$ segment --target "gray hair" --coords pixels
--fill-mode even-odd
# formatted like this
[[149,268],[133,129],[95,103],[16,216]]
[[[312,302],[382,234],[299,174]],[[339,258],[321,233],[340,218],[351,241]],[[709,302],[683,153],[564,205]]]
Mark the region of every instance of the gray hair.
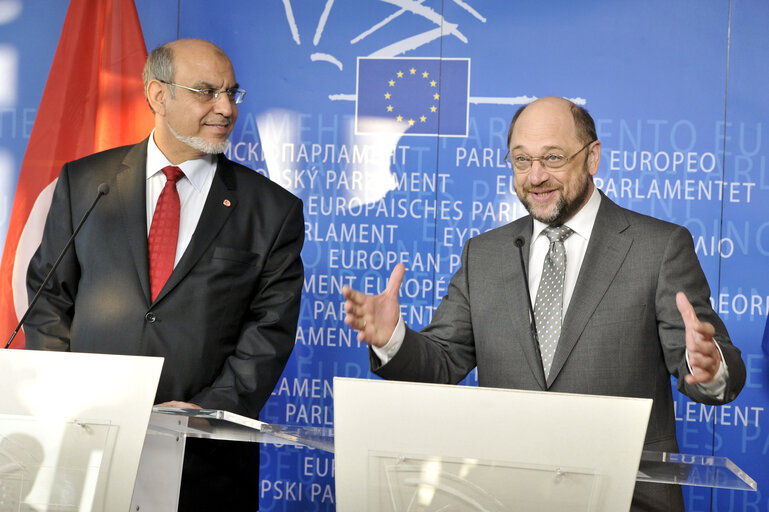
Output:
[[[173,51],[170,44],[164,44],[152,50],[148,57],[143,70],[143,77],[145,97],[153,113],[154,112],[148,98],[147,90],[150,81],[154,80],[158,80],[162,82],[173,82],[174,76]],[[174,92],[173,88],[169,88],[169,93],[172,98],[174,97]]]

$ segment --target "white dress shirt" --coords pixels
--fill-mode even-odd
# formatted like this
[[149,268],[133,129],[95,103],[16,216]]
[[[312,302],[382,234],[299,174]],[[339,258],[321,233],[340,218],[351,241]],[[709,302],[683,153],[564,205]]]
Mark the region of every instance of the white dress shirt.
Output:
[[[174,264],[176,266],[187,248],[196,228],[212,183],[214,174],[216,169],[217,159],[215,155],[206,155],[202,158],[186,161],[176,166],[183,170],[184,176],[176,183],[181,205],[179,233]],[[172,165],[159,149],[154,141],[154,129],[148,141],[146,171],[146,205],[147,233],[149,233],[157,201],[167,180],[162,171],[164,167]]]

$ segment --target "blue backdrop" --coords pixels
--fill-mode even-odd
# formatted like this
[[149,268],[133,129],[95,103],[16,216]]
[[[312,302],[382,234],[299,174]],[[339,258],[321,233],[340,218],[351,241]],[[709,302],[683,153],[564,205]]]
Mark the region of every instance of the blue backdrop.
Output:
[[[534,97],[557,94],[582,103],[595,117],[604,152],[596,184],[618,204],[689,227],[712,290],[712,301],[744,355],[748,371],[746,387],[735,403],[716,409],[676,396],[679,441],[682,452],[727,456],[760,483],[756,493],[684,488],[689,510],[769,510],[769,429],[765,426],[769,404],[769,339],[761,349],[769,308],[769,186],[767,129],[769,68],[769,4],[762,0],[707,2],[699,0],[494,2],[489,0],[289,0],[228,2],[135,0],[148,49],[178,37],[203,37],[221,46],[232,58],[239,83],[249,91],[227,155],[265,174],[304,200],[307,238],[303,253],[306,277],[296,348],[261,418],[271,423],[332,426],[333,376],[370,377],[366,350],[343,323],[341,285],[348,284],[371,293],[382,290],[394,264],[404,262],[408,269],[402,292],[403,316],[412,327],[425,325],[446,289],[466,238],[524,215],[503,160],[508,122],[516,108]],[[4,237],[21,162],[68,6],[61,0],[0,1],[0,242]],[[262,452],[262,510],[334,510],[333,457],[315,450],[267,446]],[[380,76],[393,81],[392,98],[385,98]]]

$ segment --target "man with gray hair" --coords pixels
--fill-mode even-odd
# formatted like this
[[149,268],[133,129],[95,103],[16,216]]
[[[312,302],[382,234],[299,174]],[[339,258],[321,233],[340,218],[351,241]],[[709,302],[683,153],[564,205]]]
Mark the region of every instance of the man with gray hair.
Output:
[[[28,287],[33,297],[76,224],[91,203],[102,183],[111,191],[94,210],[26,321],[27,348],[35,349],[165,357],[156,402],[171,407],[221,409],[256,418],[282,372],[294,345],[304,270],[300,256],[304,233],[302,201],[261,175],[227,159],[224,154],[245,92],[238,86],[230,59],[220,48],[206,41],[185,38],[162,46],[151,52],[144,70],[145,96],[155,118],[154,129],[147,139],[135,145],[112,149],[64,165],[58,181],[40,247],[28,268]],[[258,446],[190,439],[187,444],[179,510],[220,510],[252,512],[258,508]]]

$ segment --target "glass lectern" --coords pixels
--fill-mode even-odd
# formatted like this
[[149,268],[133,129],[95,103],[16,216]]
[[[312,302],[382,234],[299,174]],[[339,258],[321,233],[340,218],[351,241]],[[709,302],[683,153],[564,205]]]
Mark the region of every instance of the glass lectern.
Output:
[[[547,500],[562,501],[561,510],[590,510],[591,496],[601,490],[602,477],[590,468],[556,467],[547,465],[515,464],[508,461],[468,459],[377,451],[368,454],[368,471],[355,486],[366,485],[369,489],[368,510],[407,510],[416,493],[432,495],[432,506],[420,510],[437,510],[448,504],[461,505],[463,510],[509,510],[510,495],[514,496],[518,510],[526,509],[516,488],[525,487],[530,491],[547,482]],[[190,437],[287,445],[301,445],[334,453],[334,431],[328,428],[269,424],[224,411],[165,408],[155,407],[151,416],[131,510],[176,510],[185,438]],[[641,457],[637,481],[755,491],[758,484],[727,458],[645,451]],[[533,498],[532,509],[539,506],[536,493],[530,493]],[[175,495],[169,489],[178,489]]]

